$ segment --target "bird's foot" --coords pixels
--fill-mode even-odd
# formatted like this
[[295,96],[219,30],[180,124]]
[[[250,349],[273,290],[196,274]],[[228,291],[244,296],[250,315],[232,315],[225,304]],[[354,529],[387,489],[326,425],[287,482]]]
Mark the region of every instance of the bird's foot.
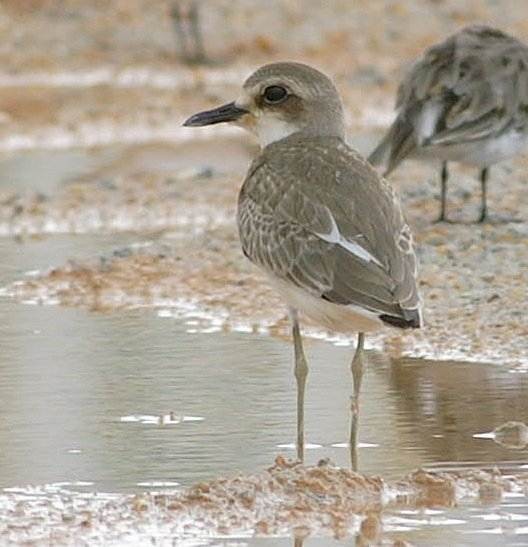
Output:
[[500,214],[495,214],[491,216],[488,214],[483,215],[481,214],[476,222],[479,224],[489,224],[496,225],[514,223],[522,223],[526,220],[515,216]]
[[460,222],[453,220],[444,215],[440,215],[438,218],[433,221],[434,224],[438,224],[442,223],[447,224],[455,224]]

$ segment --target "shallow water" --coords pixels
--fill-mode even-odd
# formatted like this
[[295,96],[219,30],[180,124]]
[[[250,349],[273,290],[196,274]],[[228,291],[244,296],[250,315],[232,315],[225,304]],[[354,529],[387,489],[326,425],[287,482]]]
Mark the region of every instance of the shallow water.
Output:
[[[293,455],[295,391],[289,342],[268,337],[233,333],[189,334],[192,325],[158,317],[149,309],[102,315],[84,310],[2,303],[0,308],[1,336],[4,347],[0,360],[3,379],[0,396],[5,405],[0,430],[2,442],[0,486],[67,481],[91,481],[96,490],[135,491],[139,483],[168,480],[187,485],[222,474],[254,470],[269,464],[278,452]],[[363,392],[360,441],[366,445],[360,449],[361,471],[393,479],[423,464],[440,467],[476,462],[480,464],[521,460],[526,452],[504,448],[490,439],[472,437],[507,422],[528,416],[528,377],[510,374],[493,365],[390,360],[371,353]],[[328,456],[337,464],[347,466],[347,448],[332,446],[347,441],[350,382],[348,366],[351,350],[319,342],[308,343],[310,366],[306,408],[309,464]],[[197,418],[166,425],[155,424],[156,418],[173,412],[175,416]]]
[[[0,307],[0,334],[2,341],[0,398],[4,408],[0,425],[0,487],[62,483],[65,488],[82,491],[130,492],[190,485],[201,480],[267,467],[278,452],[293,456],[293,449],[281,446],[294,441],[294,385],[291,369],[291,351],[288,342],[250,334],[188,334],[191,325],[157,317],[150,309],[105,315],[82,310],[3,303]],[[497,365],[402,361],[392,362],[378,354],[370,354],[361,413],[360,471],[394,479],[423,464],[437,469],[495,465],[519,472],[526,451],[503,448],[492,440],[472,437],[508,421],[528,416],[528,377],[506,373]],[[309,464],[328,456],[337,464],[347,466],[347,448],[331,446],[347,439],[350,381],[347,367],[351,349],[313,341],[308,348],[311,367],[307,395],[307,441],[316,445],[306,453]],[[464,506],[429,514],[389,512],[385,516],[385,529],[410,540],[430,544],[432,536],[443,545],[453,545],[446,532],[472,534],[482,529],[497,530],[497,524],[518,528],[528,522],[528,497],[505,498],[500,507]],[[156,419],[173,412],[172,423],[161,425]],[[250,544],[288,545],[275,539]],[[331,541],[319,540],[305,545],[332,545]],[[23,247],[29,252],[33,243]],[[467,544],[474,544],[470,534]]]
[[[288,341],[246,333],[198,333],[193,316],[182,322],[147,309],[102,314],[87,310],[20,304],[0,299],[0,399],[2,406],[0,424],[0,489],[26,486],[60,484],[75,491],[128,493],[190,485],[196,482],[241,471],[251,472],[269,466],[278,452],[294,457],[295,387],[292,371],[292,351]],[[497,466],[517,472],[526,467],[526,447],[508,448],[489,438],[476,437],[510,420],[528,421],[528,375],[510,373],[501,363],[486,364],[408,360],[395,361],[380,353],[370,353],[362,398],[359,454],[361,472],[393,479],[423,465],[436,469]],[[426,545],[497,545],[497,530],[509,529],[509,535],[500,535],[500,543],[515,545],[528,541],[528,497],[505,497],[502,504],[486,507],[469,503],[435,513],[388,511],[384,516],[384,528],[391,536]],[[351,349],[313,340],[306,343],[310,364],[306,404],[307,463],[328,457],[337,465],[348,466],[348,450],[342,446],[348,439]],[[5,284],[30,272],[77,259],[97,256],[141,240],[140,234],[96,236],[60,236],[44,239],[0,240],[0,284]],[[45,183],[66,183],[93,166],[86,157],[76,172],[67,156],[62,165],[42,176]],[[203,545],[292,545],[291,538],[246,539],[203,541]],[[22,185],[29,180],[20,160],[11,159],[12,168]],[[320,538],[305,541],[305,546],[342,544]],[[105,167],[113,154],[102,152],[98,159]],[[16,515],[10,514],[7,521],[16,523]]]

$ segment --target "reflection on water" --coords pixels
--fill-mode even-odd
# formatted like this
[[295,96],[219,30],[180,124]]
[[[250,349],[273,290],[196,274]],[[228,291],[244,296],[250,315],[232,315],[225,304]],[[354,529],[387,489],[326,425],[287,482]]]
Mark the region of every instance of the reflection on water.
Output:
[[527,453],[508,449],[489,439],[475,438],[475,434],[490,431],[510,420],[526,420],[528,416],[528,376],[520,374],[513,374],[497,365],[471,364],[462,365],[450,362],[439,363],[410,359],[393,362],[388,372],[388,389],[395,394],[395,409],[399,416],[400,428],[405,428],[411,436],[422,439],[424,455],[433,463],[474,461],[491,462],[522,459]]
[[[198,481],[241,471],[253,471],[268,466],[278,452],[294,457],[295,421],[295,389],[290,342],[268,337],[236,333],[197,333],[191,324],[159,316],[147,309],[103,315],[83,310],[23,305],[0,299],[0,402],[0,489],[29,484],[61,486],[80,491],[134,492],[186,486]],[[478,464],[518,470],[526,459],[526,450],[482,436],[509,421],[528,422],[528,376],[508,372],[500,363],[477,364],[390,359],[384,355],[370,352],[362,392],[359,462],[361,472],[394,479],[422,465],[451,469]],[[468,504],[443,510],[387,511],[383,516],[383,528],[392,538],[406,539],[417,545],[496,545],[499,532],[502,543],[522,545],[528,534],[528,499],[522,495],[485,507]],[[349,365],[353,349],[307,339],[306,344],[310,368],[306,398],[307,463],[328,457],[338,465],[348,466],[348,440],[351,385]],[[97,256],[136,241],[137,235],[58,236],[51,239],[26,241],[0,240],[0,285],[21,277],[28,270],[42,269],[73,259]],[[236,540],[236,545],[293,545],[293,538]],[[305,539],[304,547],[354,544],[354,540]],[[72,165],[60,162],[49,178],[70,178]],[[229,545],[231,540],[204,540],[203,545]],[[6,167],[16,181],[18,165],[14,161]],[[366,540],[357,538],[357,546]]]
[[[81,491],[133,492],[186,486],[204,479],[267,467],[279,451],[294,456],[295,422],[295,387],[291,366],[290,342],[254,334],[228,333],[198,334],[191,324],[159,316],[147,309],[100,315],[83,310],[23,305],[0,300],[0,361],[2,414],[0,421],[0,487],[51,484]],[[437,468],[454,468],[475,463],[518,470],[527,451],[507,448],[489,438],[473,437],[511,420],[528,420],[528,376],[510,373],[499,365],[411,360],[391,361],[387,356],[370,352],[368,358],[361,409],[359,463],[362,472],[394,479],[424,464]],[[348,437],[351,379],[348,365],[352,349],[307,339],[306,347],[310,365],[306,401],[307,462],[312,464],[327,456],[338,465],[348,466]],[[505,498],[499,506],[464,505],[430,514],[395,510],[385,512],[382,519],[384,534],[418,544],[454,545],[467,534],[467,544],[494,545],[497,533],[511,526],[511,545],[528,534],[528,498]],[[99,253],[119,243],[131,243],[130,235],[119,240],[92,236],[64,237],[20,243],[4,240],[0,246],[6,261],[0,280],[7,283],[26,270],[63,261],[62,254],[73,257]],[[292,545],[293,538],[239,541],[249,545]],[[319,538],[306,540],[304,546],[351,544]],[[228,545],[222,539],[209,545]]]
[[[0,400],[5,404],[0,425],[0,486],[82,480],[93,481],[95,489],[134,490],[139,482],[169,480],[185,484],[238,470],[250,471],[268,465],[278,451],[294,456],[295,395],[289,342],[247,334],[188,334],[186,325],[143,311],[98,316],[82,310],[19,305],[5,302],[0,307],[0,335],[2,340]],[[501,462],[522,460],[524,452],[505,448],[489,439],[475,438],[473,434],[490,430],[507,421],[527,419],[528,413],[528,377],[510,374],[492,365],[387,360],[371,354],[365,381],[360,430],[360,464],[362,472],[382,474],[385,478],[397,477],[425,463],[435,466],[449,462]],[[347,364],[351,348],[336,347],[320,342],[308,344],[310,359],[306,415],[308,463],[327,456],[340,465],[348,465],[347,439],[350,380]]]

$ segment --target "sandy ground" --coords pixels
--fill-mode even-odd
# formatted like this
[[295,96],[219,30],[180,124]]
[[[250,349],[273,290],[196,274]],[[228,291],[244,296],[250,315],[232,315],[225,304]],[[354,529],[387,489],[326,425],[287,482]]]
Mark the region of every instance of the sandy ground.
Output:
[[[92,177],[70,184],[50,196],[34,193],[0,195],[0,233],[22,238],[52,233],[74,233],[138,231],[138,245],[83,263],[70,263],[14,283],[2,292],[24,300],[86,306],[94,310],[141,306],[163,307],[166,315],[182,316],[199,315],[204,318],[203,329],[213,325],[228,329],[243,325],[249,330],[288,335],[285,308],[261,274],[241,255],[234,221],[236,196],[244,168],[253,150],[233,139],[226,141],[227,150],[240,161],[236,175],[221,174],[205,162],[193,168],[167,173],[145,168],[156,147],[135,148]],[[497,362],[520,371],[527,367],[528,329],[525,317],[528,296],[525,288],[528,282],[527,223],[494,221],[481,226],[469,223],[478,213],[478,192],[471,171],[458,171],[452,187],[450,215],[468,223],[436,224],[431,221],[437,213],[435,172],[419,164],[410,164],[395,175],[394,182],[400,189],[417,242],[421,265],[420,285],[425,303],[426,329],[403,334],[389,329],[368,339],[370,344],[395,356],[404,355]],[[511,164],[495,168],[491,204],[494,216],[521,217],[525,182],[523,173],[526,160],[520,158]],[[217,142],[209,155],[207,142],[199,145],[204,157],[221,155]],[[307,330],[313,336],[324,336],[315,326]],[[508,193],[499,189],[507,177]]]
[[[48,237],[53,233],[137,232],[137,244],[82,263],[59,264],[3,287],[1,293],[28,302],[84,306],[98,312],[138,306],[156,307],[160,316],[198,316],[201,328],[248,330],[282,336],[289,334],[284,307],[264,279],[240,253],[234,220],[236,196],[246,165],[256,148],[238,134],[221,129],[201,132],[180,128],[182,120],[195,111],[233,99],[243,78],[263,62],[293,58],[317,65],[333,76],[344,98],[350,137],[370,143],[391,120],[394,94],[402,69],[424,48],[468,22],[489,22],[528,39],[527,7],[519,0],[408,0],[307,1],[277,0],[264,4],[249,0],[202,2],[202,20],[209,63],[203,67],[183,64],[169,15],[170,2],[159,0],[92,0],[6,0],[0,4],[0,150],[8,157],[37,147],[62,148],[128,143],[129,147],[109,165],[55,191],[22,192],[0,189],[0,234],[9,238]],[[78,497],[59,492],[53,503],[31,501],[14,493],[0,497],[0,508],[16,519],[16,526],[0,528],[0,540],[40,535],[44,521],[57,543],[79,536],[105,538],[149,528],[153,521],[171,535],[187,524],[186,533],[221,533],[243,529],[265,534],[294,530],[299,535],[315,532],[335,536],[359,532],[370,542],[384,538],[380,515],[386,499],[415,507],[456,504],[460,491],[483,502],[497,500],[510,489],[526,489],[526,478],[507,478],[496,472],[433,474],[418,472],[396,484],[359,476],[324,463],[310,469],[279,459],[269,471],[200,485],[180,494],[80,501]],[[407,163],[390,178],[400,192],[417,242],[421,265],[420,285],[426,306],[426,329],[406,334],[388,330],[368,340],[368,344],[392,354],[495,362],[518,372],[528,372],[528,254],[527,159],[521,157],[493,168],[490,186],[491,224],[432,224],[437,212],[437,174],[431,166]],[[455,168],[449,193],[452,217],[466,222],[478,216],[478,184],[471,169]],[[260,514],[259,488],[281,503]],[[307,325],[307,333],[342,343],[350,342]],[[192,158],[192,162],[169,164],[168,157]],[[231,500],[236,511],[224,511],[224,500]],[[213,135],[226,140],[221,145],[208,139]],[[502,222],[502,217],[514,217],[522,222]]]
[[[70,145],[74,142],[93,143],[145,136],[146,129],[163,137],[171,135],[188,112],[224,99],[232,99],[238,83],[258,65],[275,60],[294,59],[306,61],[321,67],[336,79],[348,108],[350,125],[362,124],[366,119],[382,125],[390,118],[394,93],[403,68],[426,47],[463,25],[474,22],[488,22],[523,37],[528,38],[528,26],[524,4],[516,0],[470,0],[462,3],[456,0],[396,0],[316,1],[275,0],[265,5],[253,0],[219,0],[198,2],[201,9],[201,26],[209,64],[195,67],[184,65],[170,13],[175,4],[186,6],[191,0],[115,0],[111,2],[75,0],[7,0],[0,5],[0,29],[3,39],[0,49],[0,147],[13,149],[36,145]],[[118,132],[115,123],[126,130]]]
[[[0,233],[7,235],[40,235],[59,232],[136,231],[141,244],[155,232],[155,246],[142,245],[84,264],[69,264],[3,290],[20,298],[99,307],[166,304],[207,315],[227,328],[234,323],[286,333],[283,308],[262,278],[240,255],[234,225],[235,195],[250,157],[255,151],[236,130],[215,127],[200,131],[181,127],[182,120],[199,109],[233,99],[244,76],[260,63],[292,56],[321,66],[334,77],[344,97],[351,140],[365,138],[371,145],[392,116],[393,96],[402,67],[426,46],[464,23],[489,20],[523,36],[528,30],[522,2],[473,1],[461,4],[450,0],[421,2],[275,2],[265,10],[251,0],[203,3],[202,23],[210,65],[186,66],[179,55],[169,14],[170,2],[138,0],[106,4],[75,1],[29,0],[1,4],[0,23],[6,37],[0,56],[0,148],[11,154],[36,147],[58,148],[130,142],[130,149],[104,168],[56,192],[21,193],[11,189],[0,194]],[[525,311],[528,303],[526,158],[520,158],[493,168],[490,201],[495,219],[516,217],[524,222],[440,225],[430,222],[437,215],[435,168],[408,162],[390,178],[402,196],[419,248],[421,267],[420,283],[426,306],[427,329],[403,336],[390,330],[370,342],[395,354],[501,362],[518,370],[528,367],[528,328]],[[477,216],[478,185],[471,170],[459,168],[453,171],[450,197],[452,218],[469,221]],[[146,150],[137,142],[168,140],[173,146],[156,160],[155,143]],[[193,165],[172,165],[170,173],[157,168],[170,157],[193,158]],[[216,170],[215,159],[235,156],[228,166]],[[217,142],[228,138],[225,150]]]
[[278,456],[273,466],[257,473],[201,483],[180,492],[142,494],[134,496],[81,495],[58,489],[54,491],[23,490],[0,495],[0,505],[9,517],[16,516],[18,525],[0,525],[0,540],[35,542],[45,538],[60,546],[83,540],[92,544],[131,544],[135,542],[168,541],[172,538],[213,537],[257,537],[293,535],[300,539],[311,535],[332,537],[339,539],[355,534],[359,545],[410,545],[393,532],[384,532],[384,520],[389,512],[409,508],[422,510],[447,508],[471,499],[479,508],[500,503],[503,496],[522,495],[528,486],[527,477],[502,474],[496,470],[477,470],[446,473],[419,470],[395,482],[386,482],[379,477],[365,477],[348,470],[336,467],[324,459],[315,466],[304,466]]

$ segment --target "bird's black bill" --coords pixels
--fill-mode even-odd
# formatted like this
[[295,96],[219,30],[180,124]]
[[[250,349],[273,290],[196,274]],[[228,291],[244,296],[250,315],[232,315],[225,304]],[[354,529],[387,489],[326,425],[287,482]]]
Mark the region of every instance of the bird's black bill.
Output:
[[183,125],[189,127],[196,127],[210,125],[225,122],[231,122],[236,120],[248,113],[248,111],[235,105],[236,103],[232,102],[213,109],[195,114],[186,120]]

